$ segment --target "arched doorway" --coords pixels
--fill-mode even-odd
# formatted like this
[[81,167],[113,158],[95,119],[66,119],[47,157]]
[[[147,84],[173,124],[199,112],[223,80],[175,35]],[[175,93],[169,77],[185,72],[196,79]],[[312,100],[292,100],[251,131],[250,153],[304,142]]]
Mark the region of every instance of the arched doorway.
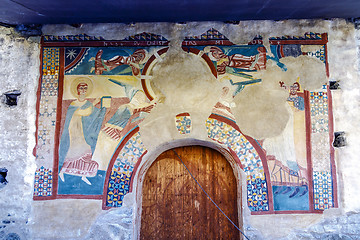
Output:
[[[140,239],[240,239],[240,233],[213,204],[202,191],[201,189],[192,178],[173,150],[168,150],[160,155],[151,166],[146,174],[143,185],[141,222]],[[174,149],[181,158],[189,170],[205,190],[233,222],[238,225],[239,221],[238,208],[237,183],[231,167],[227,160],[218,151],[202,146],[188,146]]]

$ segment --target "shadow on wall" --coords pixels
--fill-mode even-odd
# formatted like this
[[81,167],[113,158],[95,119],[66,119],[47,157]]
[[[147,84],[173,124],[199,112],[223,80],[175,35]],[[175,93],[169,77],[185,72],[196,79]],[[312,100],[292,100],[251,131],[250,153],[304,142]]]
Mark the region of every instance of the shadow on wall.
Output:
[[4,187],[5,187],[8,182],[6,179],[7,174],[8,170],[5,168],[0,168],[0,189]]

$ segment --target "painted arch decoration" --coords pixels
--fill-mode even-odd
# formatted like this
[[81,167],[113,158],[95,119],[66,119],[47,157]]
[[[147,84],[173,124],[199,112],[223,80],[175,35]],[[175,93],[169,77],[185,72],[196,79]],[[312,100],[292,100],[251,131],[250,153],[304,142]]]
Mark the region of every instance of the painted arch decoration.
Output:
[[[120,40],[106,40],[100,37],[91,37],[86,35],[66,36],[46,36],[42,37],[41,60],[41,74],[38,93],[35,154],[38,167],[35,174],[34,200],[46,200],[62,198],[75,199],[102,199],[104,209],[122,206],[124,196],[132,191],[132,180],[147,150],[141,140],[141,130],[138,125],[154,108],[158,99],[151,87],[152,68],[165,57],[170,42],[162,36],[150,33],[142,33]],[[254,139],[242,133],[232,112],[232,102],[225,98],[218,101],[205,123],[209,141],[215,141],[228,150],[245,173],[247,188],[247,204],[252,214],[297,213],[320,213],[326,209],[337,206],[337,192],[334,150],[331,145],[333,138],[333,129],[331,92],[326,84],[320,91],[309,92],[297,82],[287,86],[281,82],[278,86],[290,92],[287,102],[293,111],[285,132],[277,139]],[[225,88],[223,96],[229,93],[233,98],[245,88],[263,82],[254,73],[266,70],[266,61],[273,61],[286,72],[286,66],[279,61],[286,56],[296,57],[305,55],[320,59],[324,64],[328,76],[327,47],[327,34],[309,33],[299,37],[276,37],[268,39],[271,49],[265,49],[262,36],[257,36],[246,45],[236,45],[215,29],[210,29],[202,35],[185,37],[182,46],[184,51],[198,55],[206,62],[211,73],[220,81],[227,81],[237,89],[230,94]],[[182,136],[192,132],[191,114],[180,111],[174,118],[174,126]],[[283,145],[285,139],[290,140],[292,152],[288,154]],[[303,125],[300,132],[293,132],[300,120]],[[297,157],[298,152],[302,153],[302,158]],[[302,47],[311,45],[315,48]]]

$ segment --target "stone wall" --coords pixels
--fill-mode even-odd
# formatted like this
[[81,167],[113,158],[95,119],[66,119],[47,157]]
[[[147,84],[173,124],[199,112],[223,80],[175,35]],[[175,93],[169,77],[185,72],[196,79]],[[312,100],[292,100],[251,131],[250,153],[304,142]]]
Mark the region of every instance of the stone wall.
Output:
[[[167,72],[156,72],[160,88],[172,93],[171,87],[182,91],[167,102],[175,113],[181,110],[194,111],[193,122],[200,123],[214,104],[214,100],[205,98],[202,112],[195,113],[191,91],[187,94],[187,89],[203,88],[190,81],[184,86],[177,85],[176,79],[188,74],[197,75],[201,78],[206,74],[198,73],[194,65],[184,65],[181,43],[184,36],[199,35],[212,27],[220,31],[236,44],[246,44],[256,35],[260,34],[266,39],[272,36],[289,35],[293,36],[302,35],[306,32],[327,32],[329,37],[328,52],[330,74],[329,81],[339,81],[341,89],[333,91],[335,131],[346,131],[347,146],[336,149],[336,161],[338,181],[339,208],[325,210],[323,214],[289,214],[256,216],[251,214],[246,205],[246,197],[243,193],[244,232],[252,239],[359,239],[360,231],[360,202],[357,197],[360,183],[357,177],[360,168],[358,162],[360,137],[359,118],[360,88],[358,84],[359,55],[359,31],[350,23],[337,19],[324,21],[264,21],[242,22],[236,25],[213,22],[178,24],[159,23],[155,24],[86,24],[79,28],[63,25],[48,25],[43,27],[43,33],[50,35],[74,35],[84,33],[91,36],[101,36],[107,39],[122,39],[130,35],[143,32],[152,32],[163,36],[170,40],[171,57],[163,66],[170,71],[176,71],[173,79],[167,79],[170,86],[162,86],[162,81],[168,77]],[[1,102],[0,107],[2,136],[1,134],[2,150],[0,154],[0,167],[8,168],[7,183],[0,190],[0,239],[136,239],[139,224],[136,191],[126,196],[123,207],[109,210],[101,210],[101,200],[61,199],[46,201],[32,201],[34,175],[36,164],[32,151],[35,145],[35,109],[40,66],[39,57],[40,51],[39,38],[23,38],[10,28],[0,28],[0,94],[12,90],[21,90],[18,106],[10,107]],[[171,114],[163,108],[141,125],[148,126],[142,133],[143,141],[149,151],[155,155],[159,151],[159,147],[184,138],[170,131],[161,130],[169,124],[165,116]],[[205,127],[199,125],[193,136],[202,136]],[[155,144],[151,137],[155,134],[162,140]],[[247,128],[251,134],[255,134],[251,125]],[[222,86],[209,84],[215,89]],[[158,121],[158,125],[151,125],[154,120]],[[189,69],[185,74],[181,69]],[[244,178],[243,187],[247,185]]]
[[[0,30],[0,69],[1,102],[0,106],[1,118],[0,126],[1,134],[0,168],[5,168],[8,170],[6,178],[8,182],[7,185],[2,185],[0,191],[0,238],[9,239],[30,239],[29,226],[29,221],[31,221],[31,202],[33,187],[33,181],[35,166],[35,159],[31,153],[35,143],[34,135],[35,129],[35,111],[37,84],[39,76],[39,38],[26,39],[18,35],[11,29],[2,27]],[[18,99],[18,106],[11,106],[5,105],[5,98],[4,93],[13,90],[19,90],[21,94]]]

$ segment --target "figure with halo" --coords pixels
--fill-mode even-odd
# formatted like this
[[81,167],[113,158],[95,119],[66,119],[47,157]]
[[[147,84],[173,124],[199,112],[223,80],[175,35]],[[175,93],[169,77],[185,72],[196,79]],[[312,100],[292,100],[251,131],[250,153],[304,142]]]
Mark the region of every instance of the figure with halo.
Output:
[[59,148],[59,165],[60,171],[59,176],[62,181],[65,182],[64,174],[80,176],[83,181],[91,186],[91,182],[86,178],[96,176],[99,164],[91,159],[96,146],[98,135],[102,125],[106,111],[106,108],[98,108],[94,106],[101,101],[98,97],[92,102],[86,99],[91,93],[93,89],[93,83],[89,78],[83,77],[79,77],[74,80],[71,85],[71,93],[77,99],[71,103],[67,111]]

